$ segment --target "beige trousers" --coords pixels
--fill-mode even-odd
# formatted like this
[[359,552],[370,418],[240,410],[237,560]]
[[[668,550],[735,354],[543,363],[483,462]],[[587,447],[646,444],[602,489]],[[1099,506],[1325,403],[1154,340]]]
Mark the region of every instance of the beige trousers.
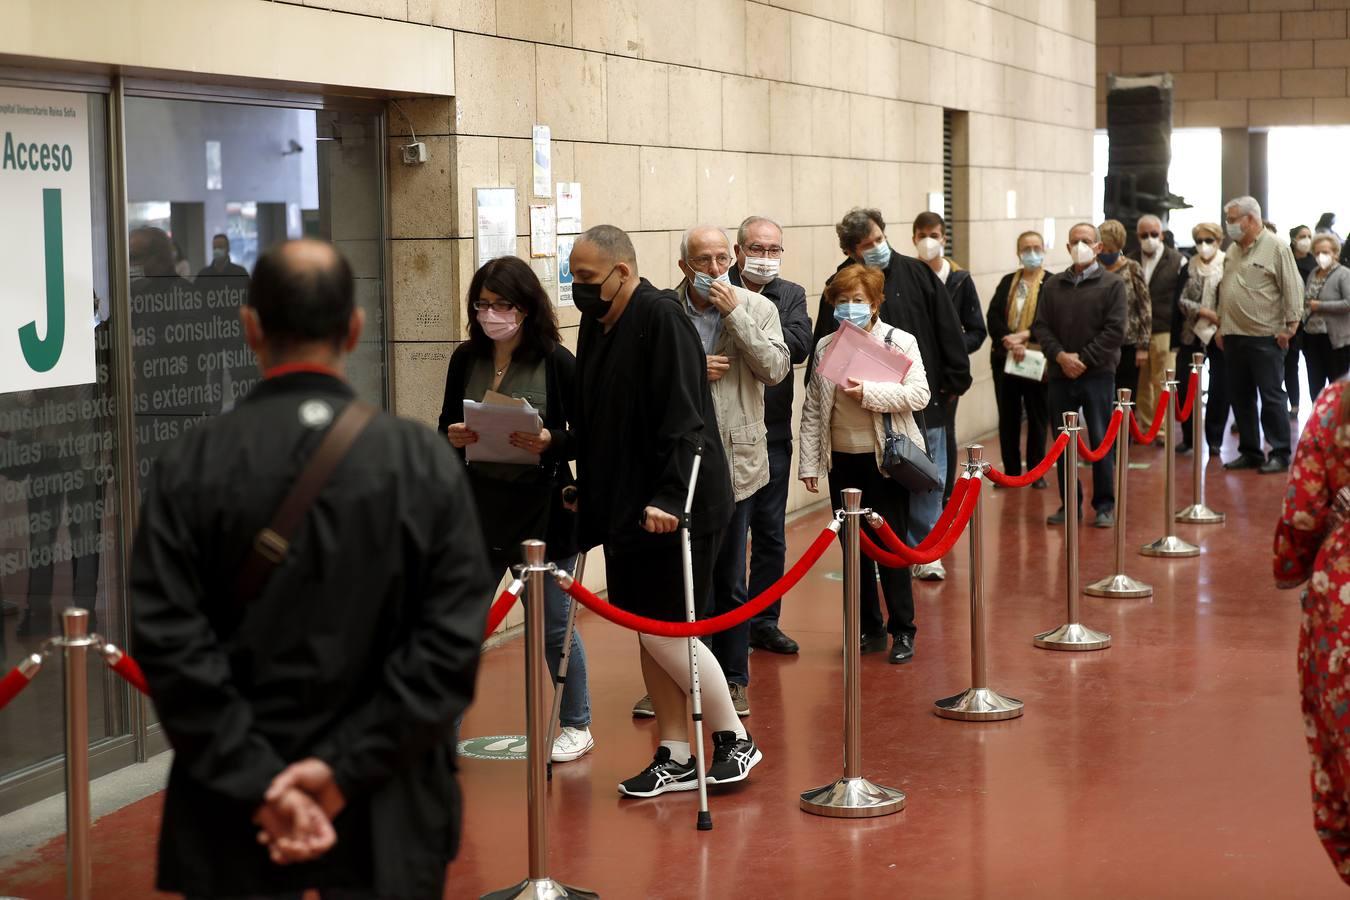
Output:
[[1159,333],[1151,335],[1148,363],[1139,369],[1139,381],[1136,393],[1137,415],[1142,427],[1147,428],[1154,418],[1166,370],[1175,367],[1175,353],[1170,349],[1171,333]]

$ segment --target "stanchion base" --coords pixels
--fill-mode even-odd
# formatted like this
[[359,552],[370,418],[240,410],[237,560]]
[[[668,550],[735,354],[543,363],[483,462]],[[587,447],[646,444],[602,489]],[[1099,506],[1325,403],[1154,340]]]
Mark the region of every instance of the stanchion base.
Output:
[[960,694],[935,701],[935,712],[937,716],[948,719],[966,721],[993,721],[1010,719],[1022,716],[1024,703],[1017,698],[1005,697],[990,689],[971,688]]
[[863,777],[853,778],[843,778],[829,785],[805,792],[800,795],[800,807],[803,811],[820,816],[840,818],[863,818],[878,817],[897,813],[905,808],[906,796],[901,790],[873,784]]
[[1143,547],[1139,551],[1141,555],[1152,557],[1163,557],[1167,558],[1190,557],[1198,556],[1201,552],[1200,548],[1174,535],[1169,535]]
[[549,878],[534,880],[528,879],[515,886],[483,895],[481,900],[563,900],[563,898],[575,898],[575,900],[590,900],[599,896],[596,892],[565,885]]
[[1111,644],[1111,635],[1097,631],[1077,623],[1069,623],[1051,631],[1036,635],[1033,642],[1037,648],[1064,651],[1089,651],[1109,648]]
[[1180,523],[1197,524],[1217,524],[1225,522],[1227,514],[1215,511],[1203,504],[1193,504],[1177,512],[1174,520]]
[[1089,596],[1109,598],[1138,598],[1149,597],[1153,595],[1153,588],[1149,585],[1133,578],[1123,573],[1107,577],[1083,587],[1083,592]]

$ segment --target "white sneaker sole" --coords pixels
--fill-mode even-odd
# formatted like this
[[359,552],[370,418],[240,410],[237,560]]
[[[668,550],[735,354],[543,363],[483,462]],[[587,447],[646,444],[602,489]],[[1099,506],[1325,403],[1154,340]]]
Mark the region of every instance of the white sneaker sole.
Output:
[[575,751],[560,753],[554,750],[551,755],[551,761],[555,763],[561,763],[573,761],[588,753],[593,749],[595,744],[592,737],[583,747]]
[[917,579],[921,581],[930,582],[945,581],[945,571],[926,568],[916,575]]
[[[745,771],[734,777],[722,779],[717,779],[708,774],[707,778],[708,784],[727,784],[736,783],[745,780],[753,769],[762,759],[762,753],[757,747],[755,752],[751,758]],[[693,785],[696,789],[697,784]]]
[[684,782],[677,782],[662,786],[652,791],[642,792],[629,791],[621,783],[618,787],[618,792],[623,796],[638,798],[649,798],[658,796],[665,793],[696,791],[698,787],[697,778]]

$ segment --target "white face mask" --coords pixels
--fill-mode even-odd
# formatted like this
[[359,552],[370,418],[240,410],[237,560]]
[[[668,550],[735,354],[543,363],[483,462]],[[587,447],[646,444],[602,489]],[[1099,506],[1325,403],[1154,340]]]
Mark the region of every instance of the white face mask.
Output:
[[1215,255],[1217,251],[1217,245],[1213,243],[1203,244],[1198,246],[1198,253],[1202,260],[1207,261],[1211,260]]
[[1241,222],[1225,222],[1225,232],[1228,238],[1233,241],[1239,241],[1243,238],[1244,234]]
[[1085,266],[1091,263],[1095,258],[1097,254],[1092,245],[1085,241],[1079,241],[1071,245],[1070,250],[1071,256],[1075,264]]
[[1318,253],[1316,257],[1320,269],[1325,270],[1329,270],[1335,261],[1335,260],[1331,253],[1323,251],[1325,252]]
[[1141,248],[1144,254],[1150,256],[1154,255],[1158,250],[1161,244],[1159,239],[1151,237],[1147,237],[1140,240]]
[[1303,237],[1295,241],[1295,249],[1301,253],[1308,253],[1311,247],[1311,238],[1307,237]]
[[943,244],[939,241],[930,237],[925,237],[916,242],[916,254],[919,259],[926,262],[937,258],[942,254]]
[[781,259],[764,257],[754,257],[746,255],[745,263],[741,270],[742,277],[756,284],[764,285],[774,280],[779,275],[781,264]]

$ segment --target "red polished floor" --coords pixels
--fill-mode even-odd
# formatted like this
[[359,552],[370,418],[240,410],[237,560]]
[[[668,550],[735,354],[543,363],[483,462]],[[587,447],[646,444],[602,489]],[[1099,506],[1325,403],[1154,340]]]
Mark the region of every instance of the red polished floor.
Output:
[[[1178,526],[1178,533],[1205,548],[1199,559],[1155,560],[1136,555],[1137,546],[1161,536],[1161,451],[1135,448],[1134,458],[1153,467],[1131,473],[1128,572],[1156,587],[1153,599],[1112,602],[1083,597],[1083,622],[1113,634],[1111,649],[1078,655],[1037,650],[1030,638],[1064,621],[1063,531],[1042,524],[1057,503],[1053,491],[985,491],[990,686],[1027,702],[1023,719],[985,725],[935,718],[931,701],[968,687],[968,549],[964,538],[947,561],[946,583],[916,586],[919,632],[915,663],[892,668],[879,655],[864,658],[864,773],[908,792],[908,809],[888,818],[855,821],[822,819],[798,811],[797,794],[841,775],[840,584],[826,577],[840,565],[833,549],[785,603],[783,625],[803,646],[798,658],[753,655],[750,728],[766,756],[747,784],[712,796],[715,831],[695,832],[696,794],[621,801],[613,786],[651,758],[654,725],[629,719],[629,707],[642,692],[634,637],[584,614],[597,748],[588,758],[556,768],[551,800],[553,876],[612,898],[889,896],[975,898],[1315,898],[1346,893],[1313,835],[1295,670],[1298,594],[1273,590],[1268,557],[1283,479],[1210,469],[1209,504],[1229,514],[1223,526]],[[465,760],[462,776],[467,802],[464,849],[451,868],[447,897],[470,897],[517,882],[526,874],[524,766],[520,763]],[[98,898],[150,897],[158,798],[149,798],[96,825]],[[488,653],[464,736],[517,733],[522,729],[521,642]],[[0,891],[37,899],[62,894],[61,846],[53,843],[37,858],[0,875]],[[1082,581],[1093,581],[1111,569],[1112,532],[1082,529]],[[823,514],[800,519],[790,528],[790,557],[800,553],[826,520]],[[1177,507],[1190,502],[1189,478],[1178,475]]]

